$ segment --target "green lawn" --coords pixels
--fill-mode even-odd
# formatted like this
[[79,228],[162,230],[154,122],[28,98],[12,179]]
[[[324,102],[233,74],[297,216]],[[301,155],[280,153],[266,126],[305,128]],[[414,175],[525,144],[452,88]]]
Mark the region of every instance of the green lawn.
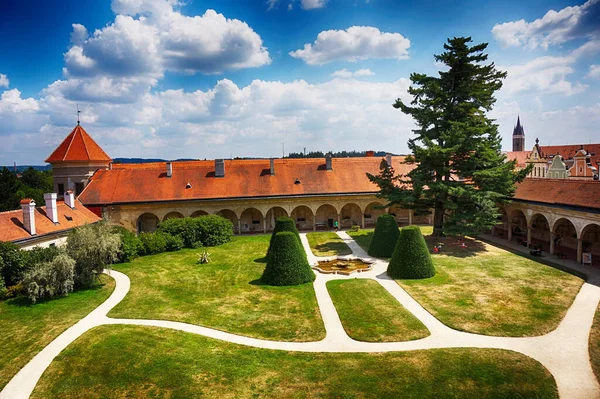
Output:
[[[348,230],[347,232],[365,252],[368,252],[369,246],[370,246],[374,230],[375,229],[361,229],[357,231],[352,231]],[[428,235],[432,234],[433,230],[433,226],[420,226],[421,231],[423,235]]]
[[348,255],[352,253],[351,249],[343,241],[335,232],[315,232],[306,234],[311,250],[315,256],[337,256]]
[[363,279],[355,279],[351,280],[336,280],[327,282],[327,287],[341,320],[345,330],[350,337],[359,341],[376,342],[384,342],[405,341],[423,338],[429,335],[427,328],[414,316],[408,311],[376,281]]
[[212,260],[209,264],[197,264],[197,255],[203,248],[195,250],[189,249],[139,258],[130,263],[115,266],[115,269],[127,274],[131,280],[131,290],[122,302],[109,313],[109,317],[124,318],[159,319],[186,322],[230,332],[264,339],[298,341],[309,341],[323,339],[325,333],[312,284],[306,284],[290,287],[275,287],[263,285],[259,280],[265,267],[264,258],[270,239],[269,235],[235,236],[231,242],[217,247],[206,248]]
[[442,322],[455,329],[471,332],[499,336],[534,336],[546,333],[556,328],[572,303],[583,282],[580,278],[527,258],[506,251],[480,241],[466,240],[467,248],[460,248],[460,242],[455,238],[442,238],[426,237],[429,246],[442,242],[444,246],[441,254],[432,254],[437,273],[433,278],[421,280],[398,280],[399,284],[404,288],[422,305]]
[[197,398],[201,397],[229,399],[240,398],[503,398],[558,398],[554,380],[544,367],[532,359],[514,352],[488,349],[451,349],[388,353],[354,354],[303,353],[267,350],[246,347],[172,330],[129,326],[101,326],[87,333],[61,353],[43,375],[31,398]]
[[590,360],[592,367],[597,379],[600,381],[600,306],[596,311],[596,312],[592,328],[590,332],[589,341],[589,350]]
[[19,370],[41,350],[55,338],[68,328],[84,317],[109,297],[114,288],[114,279],[101,275],[101,284],[92,289],[76,291],[67,296],[40,302],[32,306],[28,298],[20,297],[0,302],[0,391]]

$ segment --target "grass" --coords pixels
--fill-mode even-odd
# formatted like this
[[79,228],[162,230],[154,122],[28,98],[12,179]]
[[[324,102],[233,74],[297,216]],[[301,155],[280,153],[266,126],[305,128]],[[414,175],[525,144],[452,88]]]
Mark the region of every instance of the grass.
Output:
[[398,280],[399,284],[404,288],[422,305],[442,322],[451,327],[459,330],[495,336],[537,336],[551,331],[557,327],[572,303],[584,280],[580,278],[530,259],[509,252],[479,241],[466,239],[467,248],[461,248],[460,243],[456,238],[444,238],[426,237],[429,247],[439,243],[443,244],[442,253],[432,255],[436,269],[436,276],[422,280]]
[[[374,230],[375,229],[360,229],[356,231],[347,230],[347,232],[365,252],[368,252],[369,246],[370,246]],[[420,226],[421,231],[423,235],[428,235],[432,234],[433,230],[433,226]]]
[[596,378],[600,381],[600,305],[596,311],[593,323],[590,333],[589,340],[589,349],[590,361]]
[[351,250],[335,232],[315,232],[306,234],[311,250],[315,256],[340,256],[352,254]]
[[231,242],[217,247],[206,248],[210,254],[211,262],[203,265],[197,264],[198,253],[205,248],[196,250],[189,249],[139,258],[130,263],[115,266],[115,269],[127,274],[131,280],[131,290],[122,302],[109,313],[109,317],[172,320],[210,327],[224,331],[265,339],[297,341],[309,341],[323,339],[325,333],[312,283],[289,287],[277,287],[262,285],[259,280],[265,267],[265,255],[269,241],[270,235],[254,235],[250,236],[235,236]]
[[41,350],[65,330],[84,317],[109,297],[114,288],[115,284],[113,279],[105,276],[101,276],[101,283],[92,289],[75,291],[67,296],[39,302],[33,306],[27,298],[23,297],[0,301],[0,355],[0,390],[9,382],[11,378]]
[[363,279],[354,279],[352,280],[335,280],[327,282],[327,287],[341,320],[345,330],[350,337],[359,341],[376,342],[389,342],[413,340],[423,338],[429,335],[427,328],[414,316],[409,312],[390,294],[376,281]]
[[422,351],[362,354],[308,353],[277,351],[246,347],[172,330],[145,327],[123,326],[101,326],[85,334],[60,354],[43,375],[31,398],[123,398],[127,397],[184,398],[384,398],[558,398],[554,380],[547,370],[533,359],[514,352],[488,349],[442,349]]

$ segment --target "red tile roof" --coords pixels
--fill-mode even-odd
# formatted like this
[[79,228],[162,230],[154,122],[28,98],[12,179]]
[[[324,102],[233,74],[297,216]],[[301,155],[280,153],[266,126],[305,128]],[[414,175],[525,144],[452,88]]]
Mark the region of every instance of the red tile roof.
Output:
[[45,161],[49,163],[64,161],[103,161],[110,162],[112,160],[81,126],[77,125],[72,131],[54,151]]
[[[220,178],[214,177],[215,161],[188,161],[172,163],[173,174],[171,178],[166,177],[166,163],[126,164],[115,164],[112,170],[98,170],[78,199],[88,206],[108,204],[203,199],[240,198],[347,193],[373,193],[378,191],[378,187],[369,181],[365,173],[378,174],[382,157],[363,157],[361,158],[332,158],[332,171],[325,170],[325,162],[324,158],[298,159],[278,159],[274,160],[275,176],[270,176],[270,164],[268,159],[256,160],[225,160],[225,177]],[[405,157],[393,157],[393,165],[397,173],[406,173],[414,167],[400,163]],[[187,183],[191,183],[191,188],[186,188]],[[297,179],[301,184],[294,184]]]
[[[76,209],[72,209],[61,201],[57,201],[57,208],[59,224],[55,225],[46,215],[46,206],[36,208],[34,213],[37,237],[84,225],[88,223],[93,223],[102,219],[84,207],[82,203],[76,200],[75,205]],[[32,237],[28,231],[23,227],[23,211],[20,209],[0,213],[0,241],[15,241]]]
[[542,152],[541,156],[547,157],[551,155],[561,155],[565,160],[573,157],[582,147],[587,153],[591,155],[591,162],[593,166],[596,166],[600,160],[600,144],[577,144],[575,145],[568,145],[546,146],[540,146]]
[[600,182],[569,179],[526,178],[523,182],[518,185],[514,198],[518,200],[532,201],[557,205],[564,205],[600,209]]
[[517,163],[516,163],[518,167],[522,167],[523,168],[528,165],[526,165],[527,158],[531,151],[515,151],[511,152],[507,152],[506,154],[507,160],[511,161],[516,159]]

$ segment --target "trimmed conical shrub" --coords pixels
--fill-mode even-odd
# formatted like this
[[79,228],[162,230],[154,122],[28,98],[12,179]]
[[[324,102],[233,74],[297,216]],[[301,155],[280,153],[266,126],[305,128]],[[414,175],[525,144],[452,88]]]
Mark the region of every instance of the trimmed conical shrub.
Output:
[[378,217],[376,227],[374,231],[371,243],[369,247],[368,254],[375,257],[391,257],[394,251],[400,233],[395,218],[391,215],[385,214]]
[[387,273],[390,277],[398,279],[420,279],[433,277],[435,274],[435,270],[429,250],[418,226],[407,226],[402,228],[393,254],[388,266]]
[[310,267],[307,260],[306,254],[297,237],[293,232],[283,231],[273,235],[272,245],[265,269],[261,280],[265,284],[277,286],[292,286],[314,281],[315,277],[314,273]]
[[295,221],[291,218],[287,217],[280,217],[276,219],[274,229],[272,233],[269,245],[267,252],[267,257],[269,256],[275,235],[279,232],[286,231],[293,232],[297,236],[298,242],[301,243],[298,231],[296,227]]

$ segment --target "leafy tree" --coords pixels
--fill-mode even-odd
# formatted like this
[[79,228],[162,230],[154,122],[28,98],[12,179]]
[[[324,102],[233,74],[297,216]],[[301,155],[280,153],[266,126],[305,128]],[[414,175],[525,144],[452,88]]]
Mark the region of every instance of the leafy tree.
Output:
[[72,230],[69,234],[67,242],[67,252],[69,256],[75,260],[75,285],[79,286],[86,285],[92,286],[97,275],[105,269],[118,260],[121,243],[120,235],[104,222],[97,223],[83,226]]
[[50,171],[38,171],[30,167],[23,172],[20,178],[14,173],[5,167],[0,172],[0,211],[19,209],[19,201],[24,198],[33,198],[37,205],[43,205],[45,201],[43,197],[44,193],[52,192],[53,188],[52,175]]
[[50,298],[61,295],[67,295],[73,291],[74,283],[74,275],[75,261],[66,254],[60,254],[50,262],[42,263],[36,265],[24,276],[23,284],[27,291],[28,296],[33,303],[42,298]]
[[414,131],[416,136],[407,142],[412,154],[406,158],[406,163],[416,166],[407,175],[389,177],[384,169],[378,176],[368,175],[381,189],[380,195],[391,203],[422,211],[429,208],[434,210],[434,235],[453,234],[472,234],[494,226],[498,213],[498,205],[514,194],[515,184],[523,179],[528,171],[515,171],[515,161],[507,162],[501,151],[501,139],[494,121],[486,117],[486,112],[491,110],[495,100],[494,93],[501,88],[506,72],[498,71],[493,63],[487,64],[486,43],[469,46],[472,41],[470,37],[449,38],[444,46],[445,52],[434,56],[436,61],[445,65],[448,69],[440,72],[438,77],[415,73],[410,76],[412,84],[408,91],[414,98],[408,106],[399,98],[393,106],[414,118],[417,127]]

